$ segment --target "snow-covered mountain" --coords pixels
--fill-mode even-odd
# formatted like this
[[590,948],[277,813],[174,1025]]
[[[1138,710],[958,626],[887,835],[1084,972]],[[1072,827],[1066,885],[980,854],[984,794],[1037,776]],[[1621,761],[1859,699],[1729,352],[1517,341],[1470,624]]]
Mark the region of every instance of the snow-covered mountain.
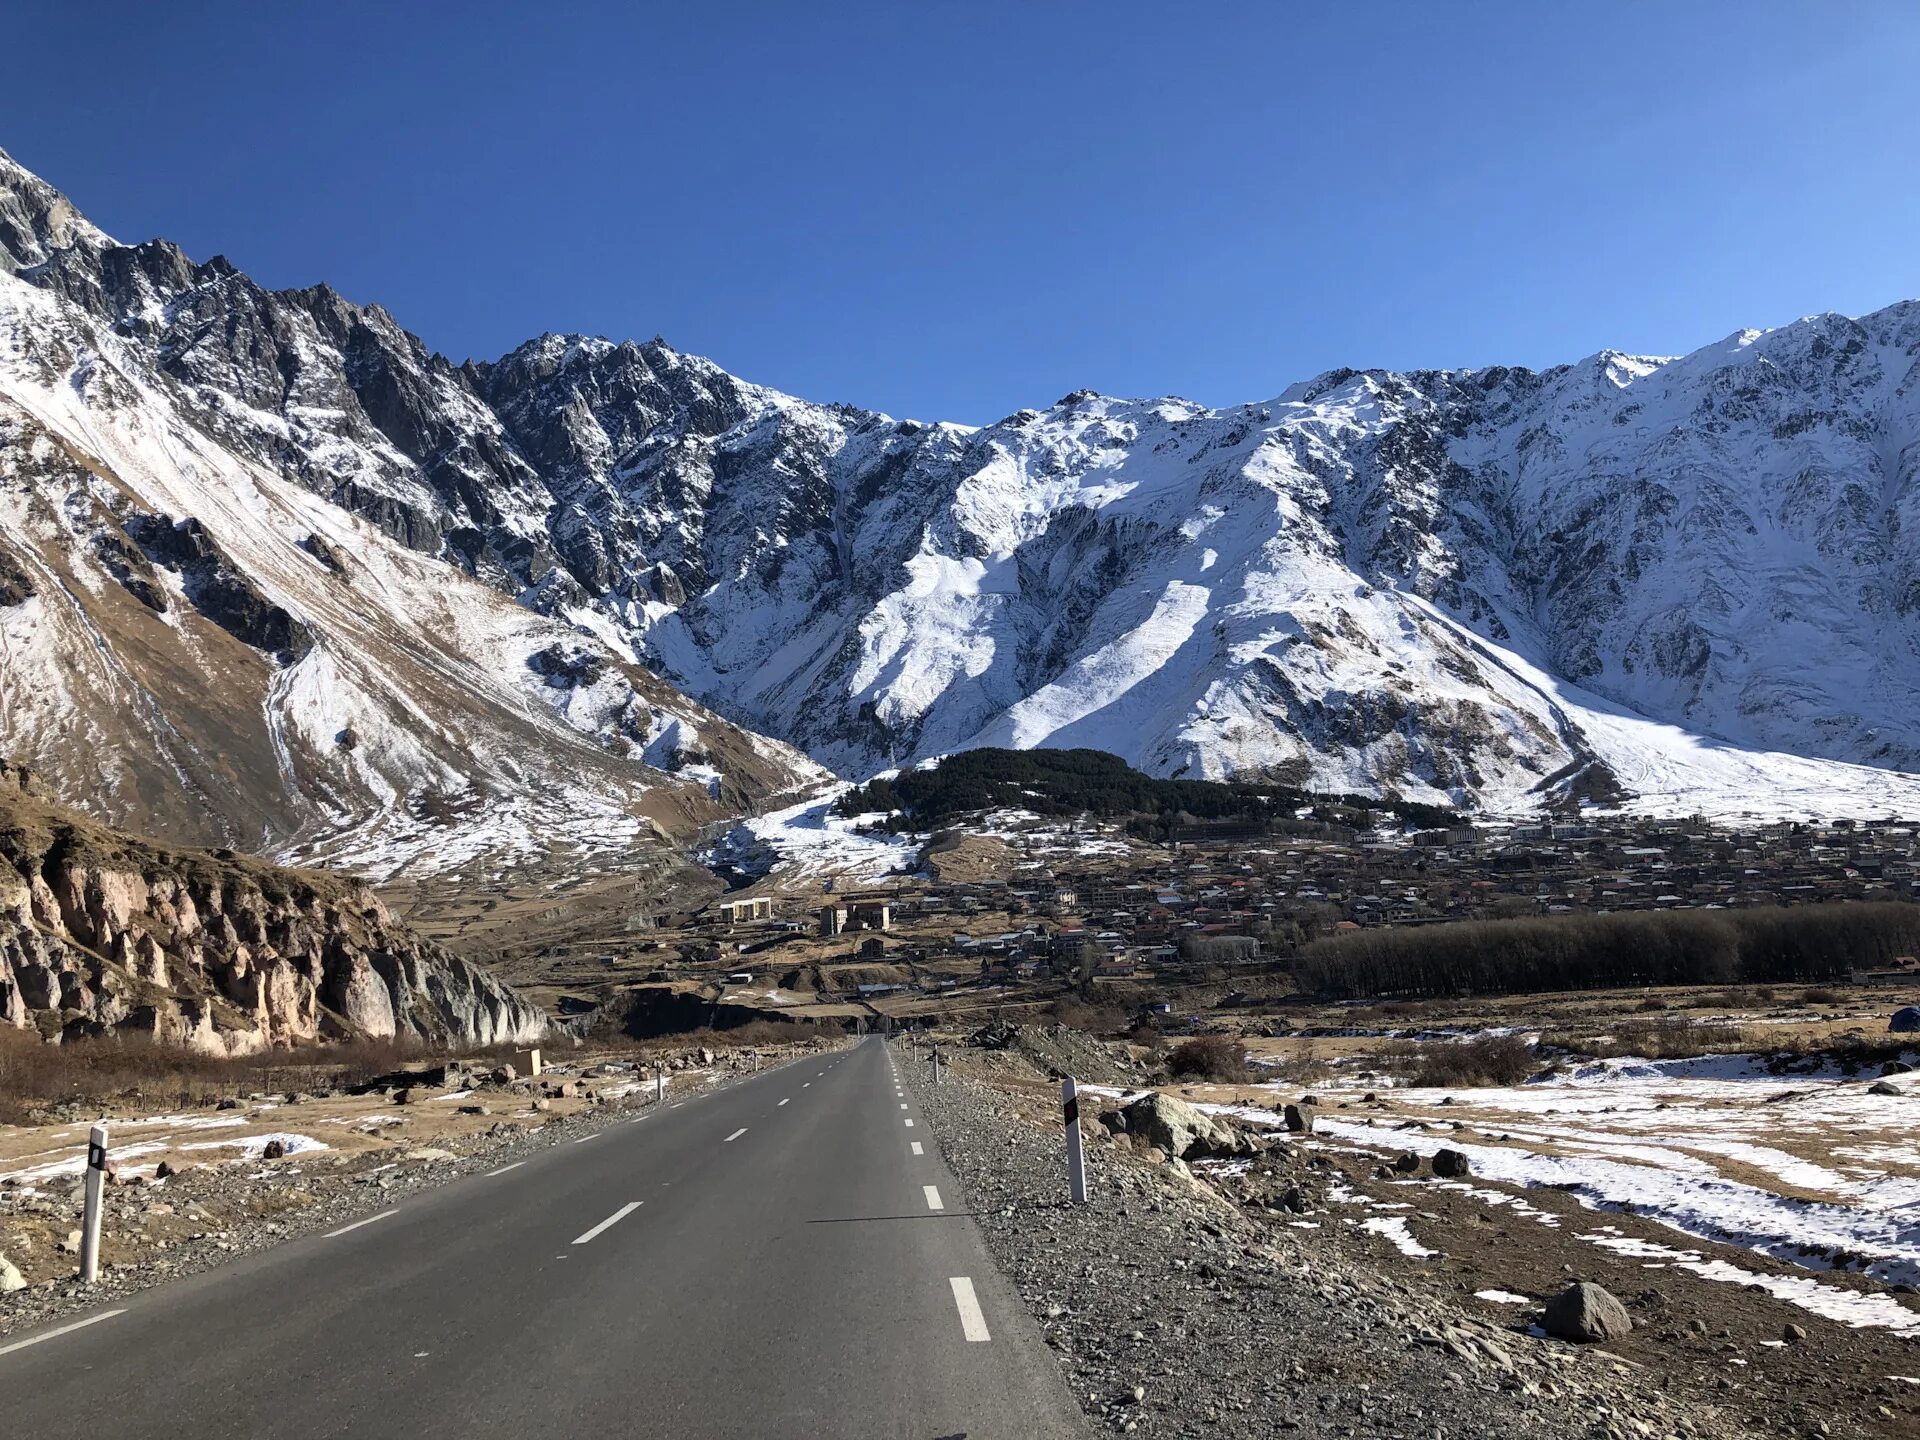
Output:
[[[566,627],[608,673],[643,689],[648,669],[736,724],[782,738],[849,776],[975,744],[1097,746],[1159,773],[1244,774],[1512,810],[1583,799],[1679,810],[1871,813],[1920,810],[1916,559],[1902,537],[1920,500],[1920,304],[1742,334],[1674,361],[1611,354],[1547,371],[1332,372],[1263,403],[1213,411],[1182,400],[1124,401],[1082,392],[978,430],[811,403],[752,385],[667,346],[546,335],[493,363],[457,365],[430,353],[380,308],[352,305],[325,288],[269,293],[221,259],[196,265],[164,242],[115,247],[37,179],[0,165],[0,251],[9,352],[0,388],[61,446],[97,444],[103,416],[214,449],[289,512],[282,539],[310,530],[344,556],[409,570],[392,623],[414,623],[421,578],[456,569]],[[565,733],[600,735],[607,705],[566,656],[538,663],[597,718]],[[242,549],[190,494],[148,490],[148,508],[198,518],[230,557]],[[122,449],[114,460],[145,479],[175,461]],[[101,553],[79,530],[41,542],[68,555]],[[438,699],[388,686],[437,719]]]
[[[348,507],[315,490],[313,473],[379,437],[342,376],[357,363],[336,346],[351,326],[391,324],[320,293],[270,298],[220,265],[196,272],[169,246],[116,247],[37,181],[0,163],[0,750],[94,813],[185,841],[347,863],[384,875],[470,869],[491,874],[566,853],[578,864],[698,828],[824,778],[799,752],[732,726],[592,636],[529,608],[438,557],[440,532],[390,533],[371,479]],[[493,489],[487,524],[501,534],[512,497]],[[480,429],[488,413],[471,401],[456,421]],[[456,378],[437,401],[456,405],[465,390]],[[380,463],[404,475],[399,453],[382,447]]]

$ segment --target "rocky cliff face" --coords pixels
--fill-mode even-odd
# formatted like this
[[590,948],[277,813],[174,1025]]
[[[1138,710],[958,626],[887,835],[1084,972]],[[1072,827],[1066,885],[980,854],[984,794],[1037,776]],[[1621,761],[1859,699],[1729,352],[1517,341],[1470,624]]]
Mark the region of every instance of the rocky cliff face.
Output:
[[[35,178],[0,159],[0,369],[0,396],[26,397],[0,452],[102,470],[89,445],[103,417],[221,455],[362,524],[310,525],[321,554],[355,555],[377,536],[577,630],[578,643],[629,665],[636,695],[664,679],[738,724],[786,739],[849,775],[977,744],[1097,746],[1159,773],[1267,775],[1306,785],[1514,810],[1590,799],[1671,810],[1882,811],[1920,806],[1920,572],[1905,540],[1920,513],[1920,304],[1740,333],[1678,360],[1603,354],[1550,370],[1334,371],[1261,403],[1223,409],[1077,393],[978,430],[811,403],[751,385],[667,346],[545,335],[493,363],[456,365],[429,352],[379,307],[354,305],[325,288],[268,292],[221,258],[198,264],[164,242],[115,246]],[[110,476],[174,523],[196,519],[260,603],[156,563],[111,496],[82,484],[0,522],[0,593],[59,594],[58,564],[33,558],[118,525],[153,577],[121,554],[127,586],[224,596],[213,623],[277,664],[324,669],[271,614],[315,627],[197,494],[132,479],[168,465],[130,436]],[[536,667],[543,697],[574,726],[677,763],[689,780],[778,761],[707,715],[644,721],[566,658]],[[367,648],[315,632],[322,658]]]
[[[0,746],[90,813],[180,840],[353,865],[381,878],[538,872],[549,862],[621,864],[822,777],[800,753],[731,725],[645,669],[612,626],[560,606],[541,510],[520,496],[532,475],[464,375],[430,356],[386,318],[320,291],[272,296],[219,262],[197,267],[165,244],[118,248],[0,156]],[[548,598],[544,609],[515,603],[525,589]]]
[[454,1046],[538,1040],[547,1016],[489,975],[399,926],[367,887],[320,872],[293,871],[230,854],[168,849],[110,829],[48,802],[26,771],[0,761],[0,1021],[58,1038],[133,1032],[212,1053],[235,1054],[315,1039],[411,1036]]

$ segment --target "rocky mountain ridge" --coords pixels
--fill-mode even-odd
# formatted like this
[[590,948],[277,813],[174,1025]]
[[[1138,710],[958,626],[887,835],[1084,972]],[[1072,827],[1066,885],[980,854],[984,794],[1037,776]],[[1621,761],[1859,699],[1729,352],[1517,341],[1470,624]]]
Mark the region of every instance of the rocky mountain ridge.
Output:
[[[1920,803],[1920,726],[1911,703],[1920,674],[1920,579],[1908,545],[1920,458],[1920,305],[1743,332],[1677,360],[1602,354],[1550,370],[1332,371],[1262,403],[1225,408],[1078,393],[983,428],[906,421],[767,391],[665,345],[546,335],[491,363],[456,364],[432,353],[377,306],[352,305],[327,288],[268,292],[221,258],[197,265],[164,241],[117,247],[19,167],[0,164],[0,289],[30,337],[53,323],[20,296],[111,334],[112,349],[197,437],[563,625],[639,690],[650,671],[739,725],[781,738],[853,777],[972,745],[1088,745],[1160,774],[1239,775],[1512,812],[1595,802],[1671,812],[1876,813]],[[48,391],[110,409],[89,349],[19,340]]]
[[50,802],[27,770],[0,760],[0,1023],[33,1028],[56,1040],[111,1033],[146,1035],[160,1042],[228,1056],[322,1039],[410,1037],[454,1046],[537,1040],[546,1030],[546,1015],[484,972],[398,925],[366,885],[321,872],[291,871],[233,853],[174,850],[100,825]]
[[[803,755],[727,723],[594,635],[517,602],[504,557],[453,566],[426,552],[486,531],[507,551],[502,485],[468,486],[479,517],[377,477],[314,493],[335,426],[376,433],[344,376],[357,377],[378,410],[377,342],[407,343],[426,385],[447,377],[377,311],[359,311],[322,291],[273,298],[220,262],[194,267],[170,246],[116,247],[16,167],[0,166],[0,258],[0,334],[0,740],[59,794],[109,821],[139,825],[177,840],[349,863],[382,877],[460,870],[483,878],[549,863],[621,863],[824,777]],[[483,430],[488,413],[475,401],[454,418]],[[444,463],[458,470],[458,443],[446,441]]]

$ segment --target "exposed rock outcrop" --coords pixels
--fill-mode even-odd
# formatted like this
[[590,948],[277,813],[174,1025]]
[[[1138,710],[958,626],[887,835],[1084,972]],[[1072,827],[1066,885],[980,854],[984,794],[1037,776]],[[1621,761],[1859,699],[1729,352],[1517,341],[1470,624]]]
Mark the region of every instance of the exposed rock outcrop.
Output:
[[359,882],[321,872],[292,870],[228,853],[169,849],[106,827],[49,802],[25,769],[0,761],[0,1023],[37,1028],[50,1039],[139,1031],[169,1043],[227,1055],[325,1038],[406,1036],[459,1045],[535,1040],[546,1030],[546,1015],[485,972],[410,932]]

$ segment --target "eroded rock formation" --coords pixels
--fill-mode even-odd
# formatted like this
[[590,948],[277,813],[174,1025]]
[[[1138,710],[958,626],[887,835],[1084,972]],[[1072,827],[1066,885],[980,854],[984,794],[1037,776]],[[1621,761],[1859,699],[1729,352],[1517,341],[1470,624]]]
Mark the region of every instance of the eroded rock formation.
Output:
[[318,871],[292,870],[227,852],[171,849],[109,828],[52,803],[23,768],[0,761],[0,1021],[60,1039],[132,1031],[214,1053],[242,1054],[275,1045],[345,1037],[416,1037],[454,1045],[536,1040],[546,1028],[546,1015],[485,972],[412,933],[360,882]]

